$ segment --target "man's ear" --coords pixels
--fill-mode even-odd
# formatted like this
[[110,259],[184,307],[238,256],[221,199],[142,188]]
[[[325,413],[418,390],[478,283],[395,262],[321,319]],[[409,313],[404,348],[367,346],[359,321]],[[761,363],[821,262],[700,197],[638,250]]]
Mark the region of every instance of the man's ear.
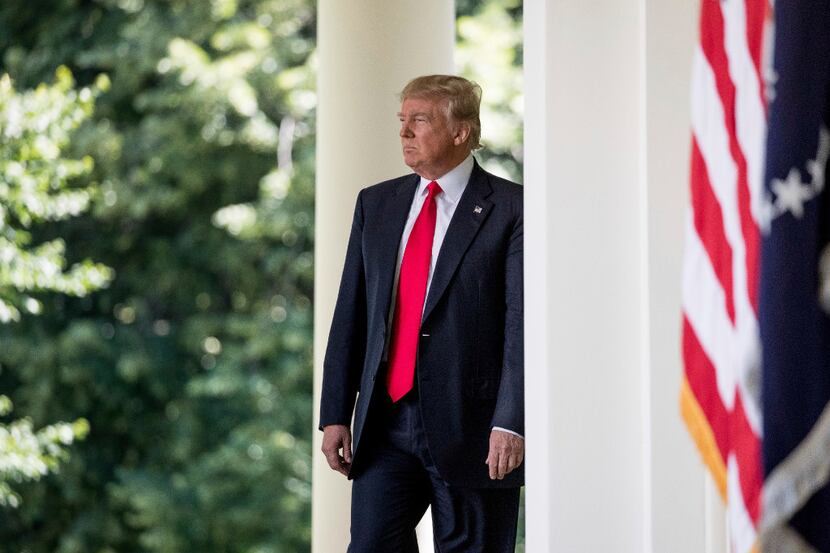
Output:
[[463,122],[457,124],[453,138],[453,143],[458,146],[466,142],[470,136],[471,129],[469,123]]

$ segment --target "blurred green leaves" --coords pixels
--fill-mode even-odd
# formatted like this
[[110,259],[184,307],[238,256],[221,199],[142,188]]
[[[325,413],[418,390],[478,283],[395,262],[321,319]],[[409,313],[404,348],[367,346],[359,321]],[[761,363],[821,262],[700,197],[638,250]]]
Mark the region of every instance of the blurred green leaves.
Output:
[[[31,419],[26,418],[13,421],[9,424],[0,423],[0,507],[19,507],[21,498],[19,494],[15,493],[10,484],[31,480],[38,480],[50,472],[57,472],[60,462],[66,460],[67,456],[66,448],[76,440],[85,438],[89,431],[89,422],[82,418],[72,423],[57,423],[35,431]],[[12,401],[6,396],[0,394],[0,417],[9,415],[12,411]]]
[[90,434],[74,447],[59,476],[20,485],[21,507],[0,519],[0,543],[11,551],[50,552],[291,552],[308,550],[310,539],[311,340],[313,283],[314,75],[309,63],[314,41],[314,9],[306,0],[171,1],[165,0],[103,0],[94,2],[23,0],[0,4],[0,61],[19,86],[36,88],[64,64],[92,92],[99,73],[110,75],[111,87],[97,92],[96,107],[68,144],[65,159],[95,159],[76,185],[96,183],[88,209],[69,219],[46,221],[30,230],[33,245],[62,239],[68,266],[90,258],[112,268],[115,276],[108,287],[84,298],[40,292],[41,314],[0,329],[0,391],[15,400],[16,411],[38,426],[54,420],[88,419]]
[[114,277],[110,268],[86,259],[66,270],[65,243],[59,238],[33,245],[31,232],[33,225],[49,221],[60,221],[78,215],[86,210],[96,189],[93,185],[75,185],[81,177],[88,175],[93,169],[93,159],[87,155],[77,159],[61,157],[74,131],[91,116],[95,97],[107,90],[110,81],[101,75],[92,86],[75,90],[72,74],[66,67],[60,65],[55,74],[55,84],[49,85],[42,83],[33,90],[17,92],[8,74],[0,75],[0,206],[0,323],[20,320],[20,308],[36,314],[41,310],[40,302],[29,294],[41,291],[55,291],[81,297],[105,285]]
[[483,88],[481,114],[484,149],[480,150],[477,155],[487,169],[518,182],[522,181],[523,144],[522,5],[521,0],[488,0],[476,2],[459,0],[458,7],[456,62],[459,74],[480,84]]
[[[19,322],[22,308],[30,314],[40,314],[43,305],[33,295],[47,291],[82,296],[107,285],[113,276],[111,268],[88,260],[79,261],[66,271],[65,243],[59,238],[35,244],[31,235],[36,225],[78,216],[88,208],[96,187],[92,185],[76,185],[80,178],[89,174],[93,168],[92,158],[69,159],[62,156],[74,131],[91,116],[95,97],[108,88],[109,80],[100,76],[92,86],[75,90],[73,77],[67,67],[61,66],[56,71],[54,84],[40,84],[36,89],[23,92],[16,91],[8,74],[0,75],[0,323]],[[73,423],[56,423],[36,430],[30,417],[4,423],[0,421],[0,507],[17,508],[22,497],[12,489],[12,484],[35,480],[58,470],[59,464],[67,459],[67,447],[76,440],[85,438],[89,431],[89,423],[81,417]],[[8,416],[13,409],[9,396],[0,394],[0,417]]]

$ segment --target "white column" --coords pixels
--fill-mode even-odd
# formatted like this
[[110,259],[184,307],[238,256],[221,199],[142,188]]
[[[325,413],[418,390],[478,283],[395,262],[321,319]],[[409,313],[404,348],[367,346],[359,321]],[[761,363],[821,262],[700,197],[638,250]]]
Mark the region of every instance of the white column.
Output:
[[[525,139],[527,328],[536,329],[539,315],[545,320],[544,336],[528,332],[526,371],[528,462],[527,514],[528,518],[527,551],[645,552],[643,531],[645,487],[641,379],[643,328],[642,297],[640,167],[641,72],[639,53],[640,15],[635,4],[629,0],[590,2],[526,3],[527,46],[525,68],[527,98]],[[544,103],[544,120],[537,114]],[[544,252],[543,266],[536,256]]]
[[680,0],[598,0],[591,3],[533,0],[525,3],[526,352],[527,468],[527,551],[558,551],[646,553],[655,552],[696,553],[703,551],[706,536],[703,468],[680,421],[678,403],[680,375],[680,271],[683,217],[688,180],[690,63],[698,8]]
[[344,552],[349,540],[350,485],[343,477],[330,470],[319,452],[321,435],[317,430],[323,356],[337,292],[356,195],[361,188],[409,171],[402,163],[398,137],[398,93],[409,79],[424,73],[453,73],[454,25],[454,4],[452,0],[319,0],[318,5],[318,101],[315,235],[314,422],[312,522],[312,550],[316,553]]

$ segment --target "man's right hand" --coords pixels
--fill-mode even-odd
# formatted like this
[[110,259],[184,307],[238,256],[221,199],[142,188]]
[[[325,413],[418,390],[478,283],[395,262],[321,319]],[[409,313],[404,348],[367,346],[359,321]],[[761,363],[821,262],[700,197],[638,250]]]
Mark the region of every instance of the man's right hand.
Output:
[[[325,457],[330,467],[334,470],[348,477],[352,459],[351,443],[352,439],[349,427],[344,425],[329,425],[324,427],[323,432],[323,438],[321,450]],[[340,451],[342,448],[342,456]]]

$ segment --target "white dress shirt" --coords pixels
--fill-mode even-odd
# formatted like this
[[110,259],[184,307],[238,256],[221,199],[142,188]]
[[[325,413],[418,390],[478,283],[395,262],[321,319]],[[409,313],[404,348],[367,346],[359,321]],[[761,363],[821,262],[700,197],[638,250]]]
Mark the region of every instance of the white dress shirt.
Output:
[[[466,159],[446,174],[436,179],[442,191],[435,196],[436,208],[436,221],[424,304],[425,308],[436,262],[449,225],[461,197],[468,183],[474,167],[474,159],[471,153]],[[419,185],[412,202],[408,215],[399,246],[389,312],[387,334],[388,338],[385,347],[383,358],[388,360],[388,349],[390,344],[392,332],[392,322],[396,305],[396,300],[400,269],[406,245],[411,231],[428,195],[427,187],[432,180],[421,177]],[[522,437],[518,433],[499,427],[492,428]]]
[[[428,295],[436,263],[446,232],[459,201],[467,185],[474,166],[473,156],[469,155],[464,161],[445,175],[435,180],[443,191],[435,196],[436,208],[436,221],[426,291]],[[432,180],[421,177],[419,185],[410,208],[399,246],[394,280],[393,291],[397,291],[400,269],[405,248],[416,220],[428,195],[427,187]],[[393,294],[390,316],[394,313],[396,295]]]

